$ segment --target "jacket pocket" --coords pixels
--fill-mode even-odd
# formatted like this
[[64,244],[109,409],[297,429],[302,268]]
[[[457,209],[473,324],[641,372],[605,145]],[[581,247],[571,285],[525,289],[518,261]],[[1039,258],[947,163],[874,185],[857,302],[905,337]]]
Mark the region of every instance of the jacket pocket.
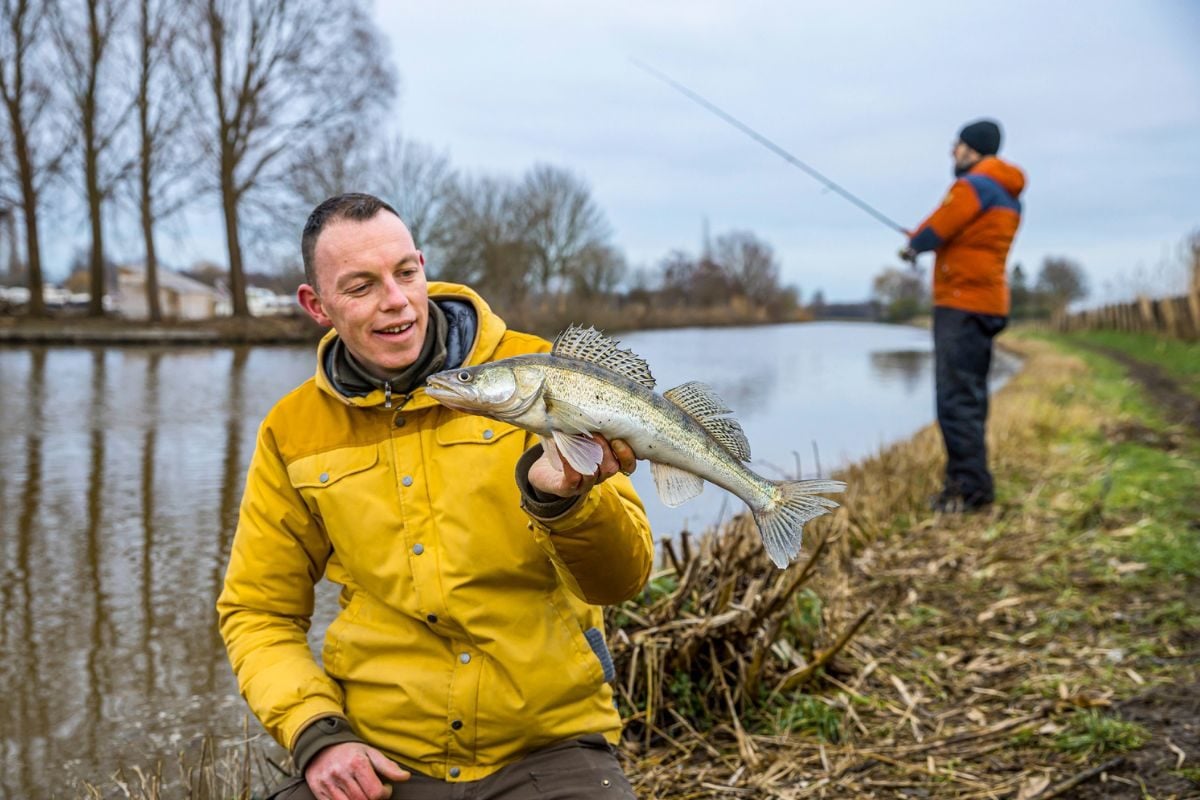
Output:
[[441,413],[444,415],[437,428],[436,437],[438,445],[450,445],[471,444],[490,445],[508,437],[521,429],[510,424],[476,415],[468,414],[444,408]]
[[288,467],[289,478],[293,486],[300,490],[330,487],[347,477],[371,469],[378,461],[378,448],[374,445],[361,447],[342,448],[305,457],[292,462]]

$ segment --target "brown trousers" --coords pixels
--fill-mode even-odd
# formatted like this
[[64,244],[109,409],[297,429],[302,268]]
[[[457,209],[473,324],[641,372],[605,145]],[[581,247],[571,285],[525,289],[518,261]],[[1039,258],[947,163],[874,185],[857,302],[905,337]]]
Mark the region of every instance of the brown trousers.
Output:
[[[589,800],[593,798],[609,800],[637,800],[631,785],[621,769],[613,749],[602,736],[592,735],[537,751],[483,779],[471,782],[445,782],[414,771],[410,780],[393,785],[391,800]],[[294,778],[268,796],[267,800],[315,800],[303,778]]]

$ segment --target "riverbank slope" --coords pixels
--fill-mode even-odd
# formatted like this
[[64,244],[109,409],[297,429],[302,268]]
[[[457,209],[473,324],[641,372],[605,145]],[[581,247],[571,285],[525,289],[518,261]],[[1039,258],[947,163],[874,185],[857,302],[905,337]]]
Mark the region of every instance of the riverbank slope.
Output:
[[[810,657],[827,657],[838,635],[872,606],[876,613],[797,694],[761,701],[776,711],[745,731],[724,726],[640,753],[629,763],[642,797],[892,798],[1200,797],[1200,430],[1172,411],[1177,401],[1083,339],[1020,333],[1005,343],[1027,357],[1024,370],[993,398],[989,439],[999,495],[995,507],[980,515],[936,515],[926,509],[944,462],[934,427],[839,475],[850,485],[842,508],[822,527],[835,557],[817,566],[820,632]],[[1172,386],[1196,403],[1194,349],[1125,348],[1182,375]]]

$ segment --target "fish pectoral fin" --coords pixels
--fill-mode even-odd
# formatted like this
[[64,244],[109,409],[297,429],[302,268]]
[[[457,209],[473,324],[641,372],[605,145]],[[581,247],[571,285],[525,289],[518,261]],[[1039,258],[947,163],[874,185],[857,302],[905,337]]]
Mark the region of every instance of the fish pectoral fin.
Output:
[[702,493],[704,486],[704,480],[698,476],[676,467],[651,461],[651,471],[660,500],[666,505],[674,508]]
[[554,442],[554,438],[539,437],[541,441],[545,455],[553,467],[559,471],[562,471],[563,461]]
[[546,398],[546,411],[552,418],[555,424],[561,426],[566,432],[574,434],[588,434],[598,431],[601,426],[586,411],[575,405],[556,398]]
[[555,430],[553,434],[553,440],[562,458],[573,468],[582,475],[595,475],[603,457],[603,448],[590,435],[566,433]]

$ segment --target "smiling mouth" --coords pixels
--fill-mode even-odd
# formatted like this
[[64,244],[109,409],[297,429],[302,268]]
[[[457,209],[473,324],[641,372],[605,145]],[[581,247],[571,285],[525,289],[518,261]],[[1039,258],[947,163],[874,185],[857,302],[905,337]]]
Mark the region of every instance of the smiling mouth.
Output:
[[404,333],[411,329],[416,323],[404,323],[406,324],[395,325],[379,329],[376,332],[380,334],[395,335]]

